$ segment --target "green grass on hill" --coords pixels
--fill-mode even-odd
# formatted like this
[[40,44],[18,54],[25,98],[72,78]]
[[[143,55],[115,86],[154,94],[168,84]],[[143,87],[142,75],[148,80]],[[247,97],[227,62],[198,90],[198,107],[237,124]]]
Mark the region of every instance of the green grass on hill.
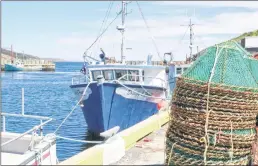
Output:
[[[225,44],[227,42],[231,41],[235,41],[239,43],[241,40],[242,39],[244,39],[246,37],[258,36],[258,29],[250,32],[248,32],[244,33],[239,36],[229,40],[219,43],[217,44]],[[205,49],[196,54],[195,58],[196,58],[202,54],[207,48],[205,48]]]
[[239,43],[240,41],[246,37],[258,36],[258,29],[250,32],[248,32],[244,33],[239,36],[229,40],[219,43],[219,44],[223,44],[230,41],[235,41]]
[[258,36],[258,29],[250,32],[248,32],[243,34],[235,38],[234,38],[230,40],[234,40],[238,42],[242,39],[246,37]]

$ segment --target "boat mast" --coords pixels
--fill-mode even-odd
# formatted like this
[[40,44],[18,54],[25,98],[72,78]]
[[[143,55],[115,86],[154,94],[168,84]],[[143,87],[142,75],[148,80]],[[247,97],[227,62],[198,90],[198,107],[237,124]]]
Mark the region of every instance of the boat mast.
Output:
[[190,60],[192,58],[192,54],[193,42],[193,25],[195,24],[192,24],[191,19],[190,17],[190,24],[189,22],[190,32],[190,47],[189,45],[190,49]]
[[193,24],[191,19],[190,17],[190,21],[188,25],[180,25],[183,26],[188,26],[190,30],[190,45],[189,46],[190,50],[190,54],[189,58],[191,61],[192,56],[193,42],[193,26],[197,24]]
[[[125,63],[124,48],[124,33],[125,29],[123,29],[121,32],[122,33],[122,37],[121,50],[121,61],[123,65]],[[126,4],[123,0],[122,3],[122,27],[124,28],[125,16],[125,6]]]
[[24,61],[24,50],[23,52],[23,56],[22,61]]
[[122,16],[122,24],[121,26],[117,26],[117,30],[118,30],[120,31],[122,35],[121,48],[121,63],[124,64],[125,64],[124,48],[124,39],[125,25],[124,26],[125,21],[125,17],[127,13],[126,12],[126,4],[128,4],[124,1],[122,1],[122,8],[121,12]]
[[13,49],[11,44],[11,62],[13,65],[13,58],[14,60],[13,55]]

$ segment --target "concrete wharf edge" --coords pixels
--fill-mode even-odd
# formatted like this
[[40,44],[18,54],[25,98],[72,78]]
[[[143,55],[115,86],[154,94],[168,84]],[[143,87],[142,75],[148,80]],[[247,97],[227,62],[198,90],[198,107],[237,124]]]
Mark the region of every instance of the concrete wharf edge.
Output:
[[159,111],[159,113],[154,115],[143,121],[119,133],[111,138],[106,143],[94,146],[81,152],[62,162],[58,165],[107,165],[118,162],[125,155],[126,151],[135,145],[139,140],[143,138],[147,135],[161,128],[162,125],[166,124],[169,120],[169,111]]

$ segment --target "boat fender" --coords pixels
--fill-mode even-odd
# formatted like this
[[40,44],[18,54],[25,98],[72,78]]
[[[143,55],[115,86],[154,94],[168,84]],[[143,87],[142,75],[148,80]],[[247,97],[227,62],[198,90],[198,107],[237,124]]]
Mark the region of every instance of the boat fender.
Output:
[[161,100],[158,104],[157,102],[157,106],[158,110],[162,110],[160,109],[163,108],[165,105],[165,101]]
[[113,136],[119,131],[120,127],[118,126],[116,126],[104,132],[100,133],[100,137],[106,138],[104,139],[106,140]]

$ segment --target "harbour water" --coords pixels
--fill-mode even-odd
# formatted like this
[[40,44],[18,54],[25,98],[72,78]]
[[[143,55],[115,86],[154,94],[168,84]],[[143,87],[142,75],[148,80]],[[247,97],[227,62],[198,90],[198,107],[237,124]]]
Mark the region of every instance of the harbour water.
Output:
[[[43,132],[45,133],[54,132],[59,125],[71,110],[77,102],[75,96],[69,86],[71,83],[72,76],[79,74],[79,72],[84,62],[56,62],[56,72],[1,72],[1,83],[2,111],[10,113],[21,113],[22,105],[21,88],[24,88],[25,94],[25,114],[39,115],[51,117],[54,119],[50,124],[44,127]],[[81,109],[78,107],[62,126],[57,133],[58,135],[81,140],[87,139],[87,127]],[[72,156],[90,146],[83,143],[74,142],[57,139],[57,155],[59,160],[61,161]],[[20,119],[21,118],[6,117],[6,126],[7,130],[12,132],[17,131],[21,133],[29,129],[40,122],[38,121],[24,118]]]

